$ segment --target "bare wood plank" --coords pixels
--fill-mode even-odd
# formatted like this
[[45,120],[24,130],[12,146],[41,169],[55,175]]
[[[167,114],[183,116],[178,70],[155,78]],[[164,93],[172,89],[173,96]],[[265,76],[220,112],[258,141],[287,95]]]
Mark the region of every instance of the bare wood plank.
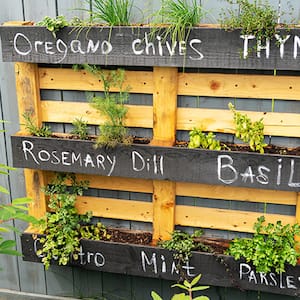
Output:
[[283,76],[261,75],[231,74],[187,73],[180,73],[178,81],[178,95],[205,96],[219,97],[244,98],[252,98],[292,100],[300,100],[300,81],[299,76]]
[[[200,128],[204,131],[209,131],[227,133],[234,133],[233,114],[228,110],[211,109],[189,108],[178,108],[177,113],[177,129],[184,130],[190,130],[195,127]],[[242,114],[245,113],[254,121],[263,118],[263,122],[265,126],[265,135],[300,137],[300,118],[299,114],[289,113],[256,112],[250,111],[240,111]]]
[[108,198],[94,197],[77,197],[76,206],[80,215],[92,210],[94,216],[109,218],[127,220],[147,222],[152,222],[153,217],[152,208],[152,203],[140,201],[125,200],[119,199]]
[[[103,83],[97,78],[93,75],[84,70],[75,71],[71,69],[44,68],[40,68],[39,71],[40,84],[40,88],[45,89],[73,90],[92,91],[103,91]],[[126,71],[125,76],[124,86],[130,86],[130,93],[137,93],[152,94],[153,90],[153,85],[152,72],[140,71]],[[111,91],[119,91],[115,88],[112,88]]]
[[204,184],[178,182],[176,182],[176,194],[182,196],[199,197],[213,199],[232,200],[252,202],[267,203],[279,204],[292,205],[296,205],[297,199],[297,192],[290,192],[275,190],[265,190],[261,189],[245,188],[225,186],[210,185]]
[[45,186],[45,182],[43,174],[43,172],[39,170],[25,169],[24,170],[25,179],[25,183],[27,194],[27,198],[28,196],[32,200],[29,206],[29,214],[32,215],[37,218],[40,218],[44,216],[46,212],[47,207],[46,203],[45,194],[41,191],[41,187]]
[[[177,225],[197,227],[243,232],[247,232],[249,233],[253,232],[253,225],[256,221],[258,217],[262,216],[262,213],[243,211],[211,208],[199,207],[194,207],[181,205],[177,205],[175,212],[175,222]],[[294,224],[296,221],[296,217],[292,216],[276,214],[265,214],[266,222],[275,223],[279,220],[281,220],[283,224]]]
[[169,181],[159,181],[153,180],[153,187],[154,190],[153,195],[153,244],[155,244],[160,240],[165,240],[170,239],[170,234],[174,231],[175,220],[176,190],[176,183]]
[[[295,214],[296,219],[296,223],[299,224],[300,224],[300,193],[297,193],[296,211],[296,216]],[[300,236],[295,236],[295,240],[299,242],[300,242]],[[297,250],[300,250],[299,247],[299,245]]]
[[21,125],[21,130],[25,130],[23,115],[25,113],[30,113],[33,121],[37,126],[41,125],[41,112],[39,104],[40,100],[39,86],[38,75],[38,68],[36,64],[26,63],[21,63],[19,62],[15,64],[16,84],[16,89],[18,102],[19,118]]
[[[123,177],[103,176],[98,176],[87,174],[75,174],[78,181],[87,180],[90,188],[115,190],[122,191],[138,192],[143,193],[152,193],[153,191],[152,180],[127,178]],[[49,183],[54,176],[54,172],[45,172],[46,181]]]
[[177,97],[177,68],[165,68],[155,67],[153,75],[154,77],[153,104],[153,138],[152,145],[173,145],[175,141],[176,129],[176,119]]
[[[177,98],[177,77],[178,73],[177,68],[168,68],[154,67],[153,78],[154,76],[153,103],[153,139],[151,143],[153,145],[160,145],[169,146],[174,144],[176,135],[176,120]],[[170,238],[170,234],[174,229],[174,214],[176,202],[176,183],[168,181],[159,181],[153,180],[153,244],[156,244],[160,240],[166,240]]]
[[[41,101],[42,119],[45,122],[68,123],[72,123],[76,117],[81,117],[90,124],[97,125],[103,124],[105,120],[98,112],[87,103],[81,102],[63,102],[47,100],[48,101]],[[149,106],[144,106],[126,105],[128,108],[127,116],[125,122],[125,126],[131,127],[135,127],[152,128],[152,113],[153,109]]]
[[[38,75],[38,67],[36,64],[24,63],[15,63],[16,87],[19,112],[19,118],[21,125],[21,130],[25,130],[23,115],[25,113],[30,113],[34,123],[38,126],[42,124],[40,105],[40,99]],[[33,200],[29,207],[29,213],[38,218],[44,216],[46,209],[46,201],[45,196],[40,189],[44,184],[43,174],[41,171],[25,169],[24,173],[27,196]]]

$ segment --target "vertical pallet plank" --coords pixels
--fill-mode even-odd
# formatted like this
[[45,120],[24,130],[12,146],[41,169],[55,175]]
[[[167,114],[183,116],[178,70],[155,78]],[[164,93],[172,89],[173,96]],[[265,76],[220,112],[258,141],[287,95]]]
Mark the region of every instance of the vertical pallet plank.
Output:
[[[178,73],[177,68],[167,68],[155,67],[153,72],[154,80],[153,103],[153,139],[151,143],[153,145],[173,145],[176,137],[176,119],[177,97],[177,75]],[[153,244],[157,243],[158,240],[167,240],[174,229],[176,189],[176,185],[174,182],[164,181],[159,181],[153,180]]]
[[[24,63],[15,63],[16,83],[16,87],[18,102],[19,114],[19,118],[21,125],[21,131],[24,131],[24,125],[23,114],[26,112],[31,114],[33,120],[37,126],[41,126],[40,109],[39,105],[40,99],[38,73],[38,67],[36,64]],[[44,186],[44,177],[42,171],[26,169],[24,171],[27,196],[33,200],[30,205],[28,213],[38,218],[44,216],[46,209],[46,200],[44,195],[41,191],[41,187]]]
[[[300,224],[300,193],[297,193],[296,211],[296,223],[299,224]],[[295,237],[296,241],[300,242],[300,236],[297,236]],[[300,250],[299,248],[298,250]]]

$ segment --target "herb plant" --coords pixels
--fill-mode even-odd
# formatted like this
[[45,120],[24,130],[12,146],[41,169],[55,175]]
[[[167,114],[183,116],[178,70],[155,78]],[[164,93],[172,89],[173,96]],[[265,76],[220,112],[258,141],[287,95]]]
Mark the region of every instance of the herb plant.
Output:
[[156,14],[157,22],[162,22],[167,24],[168,28],[166,29],[164,38],[167,38],[169,35],[173,44],[177,41],[186,41],[188,37],[190,31],[192,27],[199,24],[204,15],[202,6],[197,3],[197,0],[188,1],[186,0],[164,0],[160,9]]
[[92,0],[92,11],[90,12],[91,18],[92,23],[102,23],[104,22],[111,26],[128,25],[130,24],[130,19],[132,8],[132,0]]
[[203,133],[202,130],[194,128],[193,130],[189,132],[190,140],[190,141],[188,145],[189,148],[200,148],[214,150],[221,150],[221,146],[220,141],[219,141],[215,139],[215,135],[211,132],[207,134]]
[[221,26],[226,29],[229,30],[237,29],[241,28],[241,33],[244,35],[251,35],[255,36],[257,40],[261,41],[266,41],[266,39],[272,39],[276,32],[276,27],[278,18],[278,14],[276,10],[271,7],[267,1],[259,0],[249,1],[251,0],[227,0],[228,3],[232,5],[238,5],[238,8],[234,9],[228,9],[229,16],[224,12],[221,22]]
[[[129,87],[123,88],[123,85],[125,77],[125,72],[121,69],[113,70],[105,72],[95,66],[84,65],[84,68],[102,80],[104,88],[104,96],[94,96],[89,98],[92,106],[99,111],[102,116],[106,117],[106,121],[101,125],[99,126],[100,132],[96,142],[97,146],[103,146],[114,147],[119,143],[124,143],[126,144],[131,143],[131,138],[127,136],[128,131],[124,124],[128,108],[124,105],[128,98],[128,93]],[[111,89],[116,87],[119,93],[112,93]]]
[[52,259],[57,260],[59,265],[66,265],[69,261],[71,257],[77,261],[80,248],[80,238],[99,239],[104,239],[109,237],[101,224],[92,225],[88,225],[92,217],[90,212],[83,215],[79,215],[75,206],[77,196],[81,196],[86,188],[87,190],[88,182],[84,181],[77,181],[74,174],[58,173],[51,183],[43,189],[45,193],[49,198],[48,205],[50,211],[46,213],[46,218],[41,221],[41,232],[46,235],[39,240],[42,245],[42,249],[38,250],[37,255],[42,255],[42,262],[48,270]]
[[236,111],[234,105],[231,103],[229,103],[229,109],[233,112],[234,116],[235,130],[235,136],[245,142],[249,144],[251,151],[259,151],[260,153],[264,153],[264,148],[268,145],[264,141],[264,129],[263,118],[257,121],[253,122],[251,120],[246,114],[242,114]]
[[61,29],[64,27],[69,25],[68,21],[65,18],[65,16],[61,15],[54,18],[48,17],[50,16],[45,16],[43,20],[35,24],[38,26],[45,26],[51,33],[52,31],[53,36],[56,37],[56,33]]
[[177,230],[176,230],[172,232],[170,240],[160,242],[159,245],[166,249],[171,250],[169,251],[174,251],[173,255],[174,259],[178,262],[179,266],[183,264],[189,260],[192,255],[191,251],[200,250],[207,251],[210,249],[209,248],[200,242],[194,240],[194,238],[199,237],[203,234],[202,230],[197,230],[192,234],[191,235],[187,233]]
[[88,138],[88,126],[87,122],[83,120],[80,118],[76,118],[72,123],[72,124],[74,127],[72,131],[71,130],[71,134],[73,134],[79,137],[79,139],[84,140]]
[[299,242],[295,241],[295,237],[300,235],[300,224],[289,225],[291,224],[283,225],[281,221],[277,221],[276,224],[271,223],[265,224],[265,216],[260,216],[254,226],[255,233],[254,233],[253,238],[238,238],[233,241],[226,253],[233,256],[236,259],[245,258],[247,262],[252,262],[258,272],[268,273],[274,269],[276,273],[280,273],[285,272],[285,267],[286,263],[296,266],[297,261],[300,257],[299,246]]
[[45,125],[39,126],[35,125],[34,119],[33,121],[31,114],[27,112],[26,114],[26,111],[23,115],[23,117],[25,121],[25,128],[28,132],[30,134],[34,136],[43,137],[47,137],[51,136],[52,133],[50,127]]
[[[194,298],[193,297],[193,292],[205,290],[209,288],[209,286],[197,286],[198,283],[201,278],[201,274],[200,274],[194,278],[191,282],[184,280],[183,284],[175,284],[171,286],[174,287],[178,287],[183,290],[185,290],[188,294],[183,293],[177,294],[176,294],[170,299],[173,300],[208,300],[210,299],[206,296],[198,296]],[[153,300],[162,300],[162,299],[156,292],[152,291],[151,294]]]
[[[20,220],[34,224],[38,221],[32,216],[28,215],[28,209],[27,205],[32,201],[28,198],[16,198],[18,199],[13,199],[11,204],[6,204],[0,203],[0,254],[12,255],[16,255],[20,256],[22,254],[15,250],[16,242],[15,240],[7,239],[3,234],[10,232],[20,233],[18,229],[14,226],[7,224],[14,220]],[[10,171],[15,169],[0,163],[0,175],[4,176],[8,176]],[[3,195],[8,195],[9,191],[4,187],[0,185],[0,198],[3,202]],[[4,123],[1,119],[0,123]],[[0,132],[4,132],[4,130],[0,130]]]

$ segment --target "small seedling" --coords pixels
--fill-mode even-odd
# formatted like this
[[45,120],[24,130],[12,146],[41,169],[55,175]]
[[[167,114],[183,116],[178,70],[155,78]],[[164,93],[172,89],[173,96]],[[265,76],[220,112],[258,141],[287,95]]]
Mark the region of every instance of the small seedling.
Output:
[[189,148],[200,148],[214,150],[221,150],[222,148],[220,142],[221,141],[216,140],[215,136],[211,131],[207,134],[203,133],[202,130],[194,128],[193,130],[189,132],[190,140],[190,141],[188,145]]
[[50,16],[45,16],[43,20],[35,24],[38,26],[45,26],[53,35],[55,38],[57,32],[64,27],[69,25],[68,21],[65,18],[65,16],[61,15],[54,18],[48,17]]
[[35,123],[33,119],[31,114],[25,112],[23,115],[23,117],[25,121],[25,128],[28,132],[30,134],[34,136],[43,137],[50,137],[52,133],[50,127],[45,125],[39,126],[35,125]]
[[[201,278],[202,274],[200,274],[194,278],[191,282],[184,280],[183,284],[175,284],[171,286],[173,287],[178,287],[188,293],[186,294],[184,293],[176,294],[170,299],[172,300],[209,300],[209,297],[205,296],[198,296],[194,298],[193,297],[193,293],[199,291],[205,290],[209,288],[209,286],[197,286],[198,283]],[[153,300],[163,300],[156,292],[152,291],[151,294]]]
[[83,120],[80,118],[76,118],[72,123],[72,124],[74,127],[72,131],[71,130],[71,134],[73,134],[79,137],[79,139],[80,139],[84,140],[88,138],[88,126],[87,122]]

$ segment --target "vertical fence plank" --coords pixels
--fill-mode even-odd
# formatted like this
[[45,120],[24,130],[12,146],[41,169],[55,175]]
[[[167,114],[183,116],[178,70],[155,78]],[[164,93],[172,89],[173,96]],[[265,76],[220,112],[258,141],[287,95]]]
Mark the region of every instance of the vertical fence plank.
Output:
[[33,21],[37,22],[41,20],[46,16],[55,17],[56,13],[55,0],[24,0],[24,17],[26,21]]
[[[153,104],[153,139],[151,143],[154,145],[173,145],[176,138],[176,119],[177,97],[177,68],[163,68],[155,67],[153,75],[154,79]],[[174,225],[176,189],[176,185],[174,182],[162,181],[153,181],[153,241],[154,245],[160,239],[164,240],[169,238],[171,233],[174,229]]]

